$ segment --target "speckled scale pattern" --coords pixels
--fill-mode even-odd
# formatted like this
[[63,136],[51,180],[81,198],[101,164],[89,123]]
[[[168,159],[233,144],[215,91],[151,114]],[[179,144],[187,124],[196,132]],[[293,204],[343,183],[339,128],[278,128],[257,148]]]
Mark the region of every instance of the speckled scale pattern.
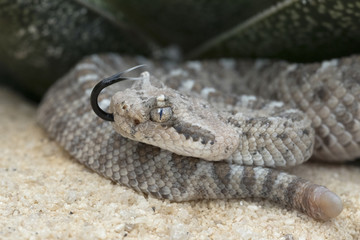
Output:
[[[289,174],[268,168],[252,166],[242,166],[231,160],[214,162],[192,157],[181,156],[160,148],[124,138],[113,130],[111,123],[102,121],[92,112],[89,102],[91,88],[101,79],[138,64],[146,62],[150,67],[154,67],[154,73],[165,78],[172,76],[176,86],[176,70],[165,70],[155,67],[161,65],[141,58],[123,58],[113,54],[106,55],[93,55],[86,58],[78,64],[52,87],[45,96],[38,112],[39,123],[46,129],[50,136],[60,143],[75,159],[107,178],[138,191],[160,198],[164,198],[174,201],[186,201],[198,199],[238,198],[251,197],[260,197],[268,199],[285,207],[299,210],[316,219],[326,220],[339,214],[342,209],[341,200],[326,188]],[[109,106],[109,100],[116,90],[116,86],[105,90],[99,97],[99,106]],[[246,105],[252,104],[260,108],[264,108],[263,100],[245,98],[242,104],[240,100],[239,106],[233,105],[235,111],[238,106],[242,109]],[[213,91],[203,89],[199,93],[211,99]],[[194,69],[197,64],[190,63],[190,68]],[[182,80],[181,86],[190,89],[190,86],[182,86],[186,79]],[[191,73],[196,75],[196,70]],[[227,62],[225,68],[229,67]],[[204,79],[200,74],[199,78]]]
[[[360,156],[360,111],[359,107],[360,99],[360,90],[359,86],[360,76],[360,69],[359,71],[360,59],[357,55],[349,58],[338,59],[311,64],[294,64],[282,67],[282,71],[278,71],[278,77],[272,78],[265,84],[258,85],[253,88],[255,93],[258,93],[267,98],[271,97],[267,93],[272,92],[273,97],[282,101],[305,112],[312,122],[312,126],[315,130],[316,134],[314,157],[320,160],[337,162],[353,160]],[[273,64],[266,64],[253,70],[261,74],[266,72],[273,71]],[[265,85],[270,86],[276,86],[279,90],[277,91],[265,91]],[[253,77],[243,81],[250,82],[255,79]],[[254,86],[257,84],[253,82]]]
[[[313,157],[322,161],[340,162],[354,160],[360,156],[360,83],[360,56],[352,56],[344,58],[325,61],[321,63],[303,64],[292,64],[267,60],[247,61],[236,61],[229,59],[223,59],[218,61],[190,62],[183,65],[181,74],[176,84],[172,83],[173,87],[181,86],[180,78],[205,81],[202,85],[194,81],[192,88],[200,93],[205,85],[214,89],[220,89],[227,94],[234,93],[260,96],[265,99],[278,100],[294,108],[302,110],[310,119],[316,134],[314,153]],[[238,103],[239,98],[233,99],[227,97],[226,103]],[[252,105],[259,104],[257,99]],[[216,103],[218,98],[212,97]],[[248,105],[249,98],[244,101]]]

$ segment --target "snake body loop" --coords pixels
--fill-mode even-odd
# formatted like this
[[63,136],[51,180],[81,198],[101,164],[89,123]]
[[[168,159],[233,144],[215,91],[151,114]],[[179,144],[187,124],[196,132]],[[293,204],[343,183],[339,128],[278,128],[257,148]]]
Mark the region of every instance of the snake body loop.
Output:
[[[360,101],[360,57],[351,57],[318,64],[290,65],[283,62],[274,63],[266,61],[248,62],[238,62],[227,60],[204,62],[188,62],[177,68],[166,70],[159,63],[111,54],[89,56],[76,65],[70,72],[51,87],[39,108],[38,115],[39,123],[48,131],[49,135],[57,141],[77,160],[98,173],[116,182],[152,196],[173,201],[186,201],[198,199],[219,199],[253,197],[264,198],[288,208],[297,209],[316,219],[326,220],[336,216],[342,211],[342,203],[338,196],[326,188],[270,167],[294,166],[305,161],[313,154],[319,159],[343,161],[360,156],[360,111],[358,105]],[[114,122],[105,121],[94,114],[89,103],[92,88],[101,80],[123,69],[143,63],[149,65],[153,76],[158,76],[158,81],[145,74],[135,83],[124,82],[123,90],[118,85],[103,89],[97,98],[99,107],[114,116]],[[256,97],[251,93],[262,93],[266,99]],[[277,101],[264,100],[275,97]]]

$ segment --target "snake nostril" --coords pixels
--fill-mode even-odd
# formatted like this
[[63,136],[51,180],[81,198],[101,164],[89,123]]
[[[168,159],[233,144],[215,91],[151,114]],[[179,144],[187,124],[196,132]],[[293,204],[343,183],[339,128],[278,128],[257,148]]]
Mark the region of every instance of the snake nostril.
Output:
[[134,124],[136,125],[140,124],[140,121],[138,119],[134,119]]

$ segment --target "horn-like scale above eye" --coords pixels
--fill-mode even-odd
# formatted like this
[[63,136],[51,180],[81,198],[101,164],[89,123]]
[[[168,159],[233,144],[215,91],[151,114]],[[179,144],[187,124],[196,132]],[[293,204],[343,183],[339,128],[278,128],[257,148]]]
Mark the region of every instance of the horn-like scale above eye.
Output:
[[151,121],[162,123],[162,122],[166,122],[170,120],[173,114],[171,107],[160,107],[158,108],[152,109],[150,113],[150,117]]

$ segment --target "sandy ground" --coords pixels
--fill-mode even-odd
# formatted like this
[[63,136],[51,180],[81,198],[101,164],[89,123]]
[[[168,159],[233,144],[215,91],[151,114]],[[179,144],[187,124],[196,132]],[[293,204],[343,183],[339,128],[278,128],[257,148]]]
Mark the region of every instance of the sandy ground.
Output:
[[335,165],[321,164],[307,164],[290,171],[296,174],[328,187],[335,192],[344,200],[344,210],[340,216],[328,222],[317,222],[301,213],[284,209],[267,201],[257,200],[202,201],[183,203],[172,203],[144,196],[103,178],[82,166],[73,159],[56,143],[49,139],[44,131],[35,123],[35,107],[14,93],[0,86],[0,172],[1,176],[0,201],[0,239],[281,239],[285,240],[330,239],[360,239],[360,164]]

